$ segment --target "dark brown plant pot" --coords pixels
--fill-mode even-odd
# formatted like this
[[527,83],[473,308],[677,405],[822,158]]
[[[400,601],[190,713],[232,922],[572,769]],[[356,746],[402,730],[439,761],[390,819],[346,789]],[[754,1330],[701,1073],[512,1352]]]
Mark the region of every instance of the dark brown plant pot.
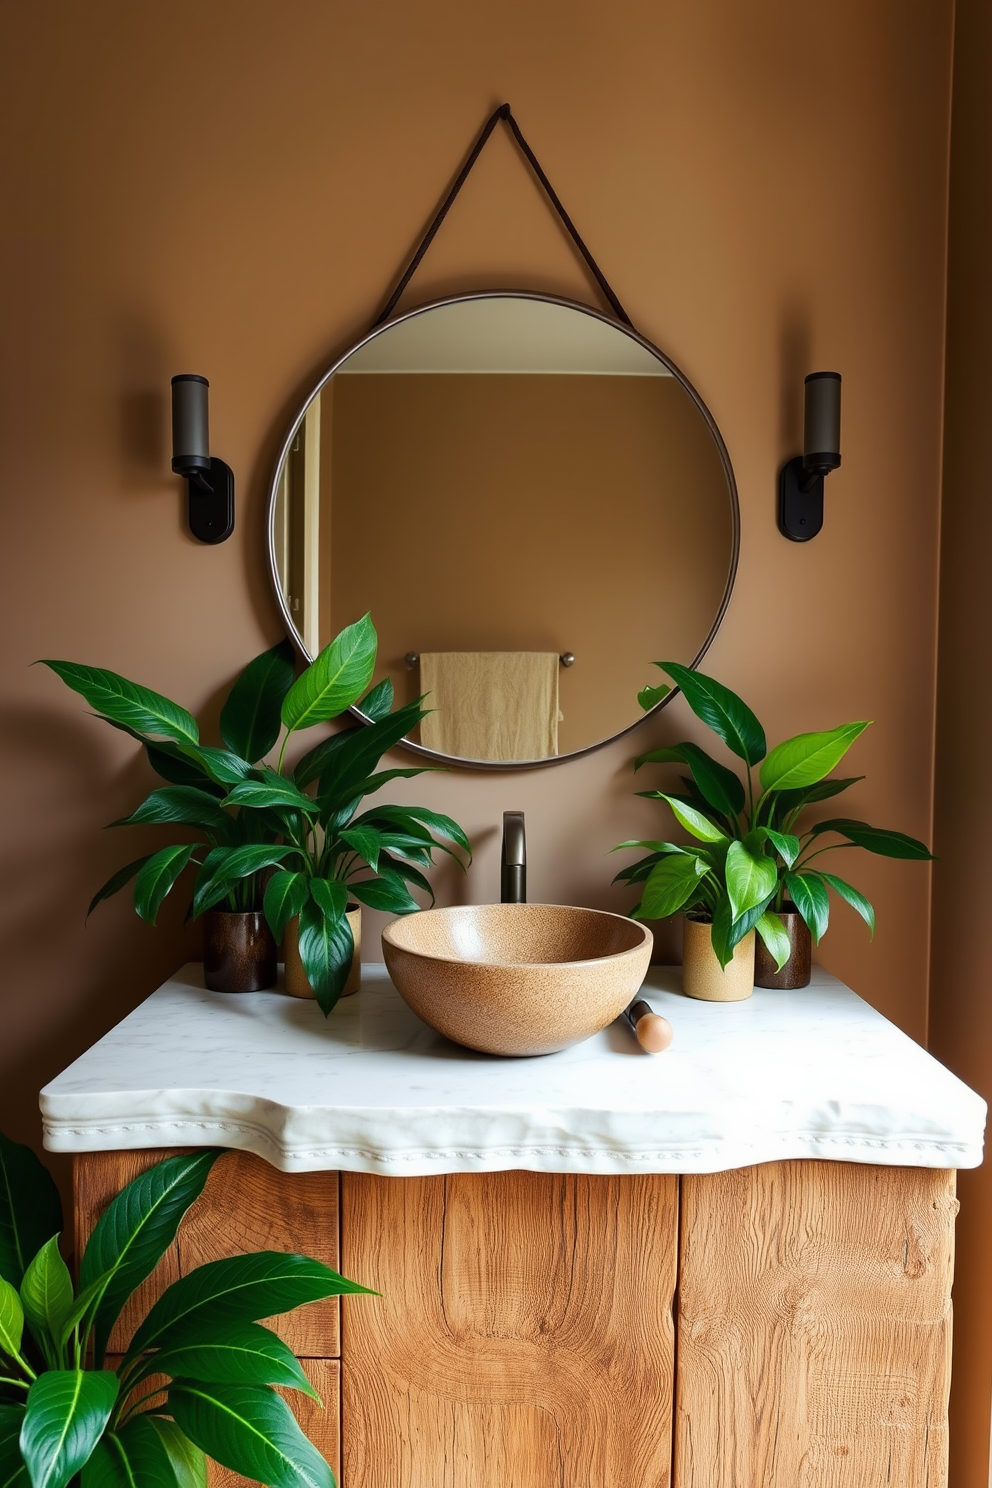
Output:
[[791,901],[785,901],[782,910],[778,912],[790,941],[790,955],[780,971],[776,971],[775,960],[762,942],[760,936],[756,938],[755,967],[755,985],[764,988],[791,990],[803,988],[809,985],[811,978],[811,936],[808,926]]
[[275,987],[277,979],[276,946],[264,915],[261,911],[238,913],[216,911],[204,913],[204,981],[208,989],[232,993],[252,992]]

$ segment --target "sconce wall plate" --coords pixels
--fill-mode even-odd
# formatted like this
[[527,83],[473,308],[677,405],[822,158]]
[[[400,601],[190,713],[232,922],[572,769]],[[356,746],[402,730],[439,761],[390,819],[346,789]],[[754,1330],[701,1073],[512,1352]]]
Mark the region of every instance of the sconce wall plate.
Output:
[[209,468],[203,479],[193,476],[187,478],[189,500],[188,519],[191,534],[203,543],[216,544],[225,541],[234,530],[234,476],[232,468],[222,460],[212,456]]
[[[810,472],[805,469],[803,456],[796,456],[782,467],[779,477],[779,526],[783,535],[796,542],[808,541],[819,533],[823,524],[824,478],[821,474],[810,481]],[[804,484],[810,485],[808,490],[803,489]]]

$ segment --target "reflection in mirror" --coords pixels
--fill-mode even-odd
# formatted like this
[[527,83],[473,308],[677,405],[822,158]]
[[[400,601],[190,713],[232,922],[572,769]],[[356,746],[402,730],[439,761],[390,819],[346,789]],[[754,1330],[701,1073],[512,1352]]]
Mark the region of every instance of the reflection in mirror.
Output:
[[399,702],[429,690],[433,713],[414,742],[452,758],[495,763],[542,761],[591,748],[628,729],[641,715],[635,698],[660,656],[694,662],[709,643],[728,599],[736,562],[737,506],[730,465],[713,421],[677,371],[640,337],[588,308],[517,293],[442,302],[386,325],[339,362],[310,397],[287,442],[273,483],[269,542],[278,593],[298,641],[310,658],[353,619],[370,610],[380,638],[378,678],[391,676]]

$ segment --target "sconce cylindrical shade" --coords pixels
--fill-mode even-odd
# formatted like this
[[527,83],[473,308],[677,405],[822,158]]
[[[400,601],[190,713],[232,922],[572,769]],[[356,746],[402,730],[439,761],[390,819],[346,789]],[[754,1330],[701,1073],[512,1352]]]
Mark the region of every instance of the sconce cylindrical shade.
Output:
[[172,377],[173,470],[181,474],[210,468],[208,418],[208,380],[192,373]]
[[805,413],[803,465],[806,470],[825,473],[841,464],[840,435],[841,375],[835,372],[824,371],[809,374],[805,379]]

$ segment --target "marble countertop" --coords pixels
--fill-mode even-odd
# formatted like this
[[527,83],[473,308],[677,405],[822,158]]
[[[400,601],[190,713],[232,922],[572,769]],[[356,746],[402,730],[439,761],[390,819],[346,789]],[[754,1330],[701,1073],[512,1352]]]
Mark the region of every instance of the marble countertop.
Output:
[[362,992],[341,1002],[326,1022],[315,1004],[272,992],[235,996],[205,991],[199,962],[182,969],[40,1093],[47,1149],[62,1153],[214,1144],[254,1152],[284,1171],[339,1169],[393,1175],[521,1169],[576,1173],[706,1173],[784,1158],[816,1158],[902,1166],[969,1168],[981,1163],[986,1106],[980,1097],[834,977],[815,969],[811,987],[795,993],[757,989],[746,1002],[724,1005],[692,1001],[680,993],[681,968],[652,967],[641,994],[673,1024],[673,1047],[654,1057],[642,1052],[623,1019],[568,1051],[531,1059],[479,1055],[450,1043],[424,1025],[401,1001],[381,964],[364,967]]

